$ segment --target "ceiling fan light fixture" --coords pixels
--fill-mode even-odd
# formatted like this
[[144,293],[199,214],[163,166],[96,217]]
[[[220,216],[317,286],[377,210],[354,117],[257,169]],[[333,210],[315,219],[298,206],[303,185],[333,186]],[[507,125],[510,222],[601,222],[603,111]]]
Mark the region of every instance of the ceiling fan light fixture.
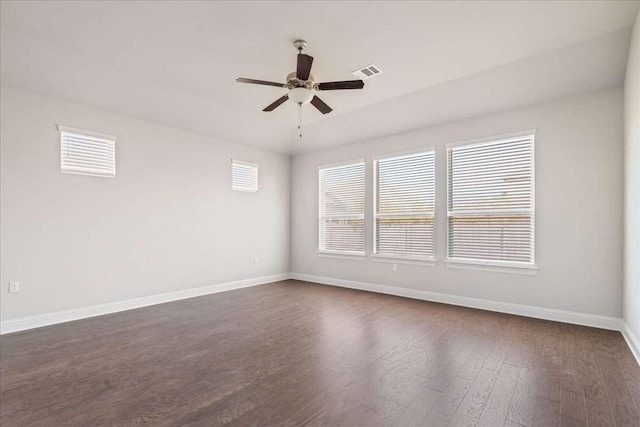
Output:
[[289,90],[288,96],[290,100],[291,100],[297,104],[302,105],[308,104],[313,98],[314,94],[310,89],[302,87],[297,87]]

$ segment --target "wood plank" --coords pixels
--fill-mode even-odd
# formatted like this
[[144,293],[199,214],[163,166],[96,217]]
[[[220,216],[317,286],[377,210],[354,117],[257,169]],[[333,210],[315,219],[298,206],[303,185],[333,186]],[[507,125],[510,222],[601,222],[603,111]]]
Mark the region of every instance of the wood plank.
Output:
[[569,418],[585,424],[587,423],[586,401],[584,394],[579,394],[569,391],[562,391],[562,395],[560,411],[562,417]]
[[515,388],[520,374],[520,368],[512,365],[504,364],[499,374],[490,396],[484,408],[477,425],[489,427],[503,425],[507,418]]
[[626,384],[636,408],[636,411],[640,413],[640,367],[633,358],[627,357],[616,358],[616,362],[625,380]]
[[503,340],[498,342],[493,348],[485,361],[483,365],[484,368],[490,369],[498,371],[500,370],[509,351],[509,344],[507,340],[503,338]]
[[424,387],[409,405],[409,406],[395,422],[394,425],[400,427],[420,426],[434,406],[442,397],[443,393]]
[[464,366],[474,350],[475,340],[467,337],[451,342],[450,349],[445,350],[448,357],[443,357],[439,358],[426,369],[424,373],[418,373],[426,377],[426,386],[432,389],[439,391],[444,392],[452,380],[456,377],[458,372]]
[[423,421],[422,424],[431,427],[440,427],[449,426],[456,412],[469,390],[472,381],[457,376],[449,385],[449,386]]
[[514,391],[510,406],[509,412],[507,418],[511,421],[523,425],[528,426],[532,425],[533,418],[537,395],[537,380],[534,369],[522,368]]
[[611,357],[602,355],[597,357],[601,369],[603,374],[604,380],[616,425],[618,427],[636,427],[640,425],[640,418],[627,387],[623,376],[617,364],[616,360]]
[[583,427],[587,425],[585,420],[580,420],[573,418],[561,415],[560,418],[560,426],[563,427]]
[[615,425],[612,409],[608,397],[604,379],[595,355],[591,352],[587,350],[585,344],[581,345],[579,358],[580,370],[584,386],[585,402],[587,410],[587,418],[590,426],[606,427]]
[[487,358],[492,351],[495,345],[495,339],[490,335],[486,334],[481,337],[480,343],[474,350],[470,357],[458,372],[458,376],[472,380],[474,380],[481,369]]
[[474,381],[464,399],[458,408],[450,424],[452,426],[475,425],[478,421],[483,411],[490,394],[494,386],[498,376],[498,372],[487,368],[483,368]]
[[532,424],[533,427],[552,427],[560,425],[560,405],[558,402],[546,399],[541,397],[537,397]]

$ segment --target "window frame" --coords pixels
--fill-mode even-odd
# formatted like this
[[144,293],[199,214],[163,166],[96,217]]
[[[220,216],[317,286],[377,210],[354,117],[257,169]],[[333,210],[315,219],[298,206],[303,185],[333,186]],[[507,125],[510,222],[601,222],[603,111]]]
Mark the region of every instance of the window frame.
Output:
[[[318,182],[317,187],[318,191],[317,196],[318,207],[317,212],[318,214],[316,223],[317,225],[317,235],[318,239],[316,247],[316,251],[319,256],[352,259],[364,259],[367,253],[366,224],[366,187],[367,163],[365,158],[351,160],[328,164],[319,165],[317,168],[317,175]],[[364,202],[362,211],[362,215],[335,215],[329,217],[336,218],[349,218],[362,219],[363,223],[363,251],[343,251],[326,249],[322,247],[323,240],[322,231],[322,221],[328,217],[322,215],[323,198],[322,183],[322,171],[325,170],[357,165],[363,165],[363,192]]]
[[[536,229],[535,188],[535,172],[536,168],[535,151],[536,128],[512,133],[445,144],[446,154],[446,256],[445,261],[448,267],[503,272],[513,272],[521,274],[533,275],[537,274],[538,265],[536,263],[536,242],[535,233]],[[450,204],[451,175],[449,157],[452,148],[464,146],[480,146],[517,140],[527,136],[531,141],[531,157],[532,161],[531,174],[531,209],[526,209],[500,210],[483,210],[484,213],[495,213],[522,214],[531,215],[532,226],[530,239],[532,247],[532,258],[530,262],[474,259],[470,258],[450,257],[450,231],[449,220],[452,215]],[[465,211],[470,214],[481,212],[480,210]],[[460,211],[454,213],[460,214]]]
[[[59,134],[60,162],[60,172],[64,174],[79,175],[107,178],[116,178],[116,162],[117,158],[116,145],[117,136],[108,134],[62,125],[57,125],[57,129]],[[88,169],[84,170],[81,168],[69,168],[65,169],[64,140],[64,134],[72,135],[76,135],[79,137],[92,138],[106,143],[110,145],[113,158],[113,169],[109,172],[104,172]]]
[[[428,146],[419,149],[393,153],[377,156],[372,158],[372,167],[373,171],[372,178],[373,183],[372,224],[372,234],[373,238],[371,255],[372,260],[377,261],[384,262],[388,260],[390,262],[434,265],[437,260],[436,252],[437,250],[437,228],[436,224],[437,216],[437,201],[438,197],[437,190],[437,152],[435,146]],[[433,186],[434,198],[433,221],[433,233],[434,237],[433,252],[433,256],[420,257],[414,256],[397,256],[381,254],[377,253],[377,244],[376,221],[380,216],[377,212],[377,205],[378,201],[377,192],[378,181],[377,177],[378,169],[378,161],[383,160],[401,159],[429,153],[433,153],[433,170],[434,182]],[[412,217],[418,218],[426,216],[421,214],[413,215],[398,215],[403,218]],[[390,217],[383,214],[382,217]]]
[[[231,159],[231,187],[232,191],[246,192],[251,193],[257,193],[259,190],[259,165],[256,163],[249,162],[235,159]],[[237,164],[243,166],[253,168],[255,169],[255,187],[251,188],[236,186],[234,182],[234,165]]]

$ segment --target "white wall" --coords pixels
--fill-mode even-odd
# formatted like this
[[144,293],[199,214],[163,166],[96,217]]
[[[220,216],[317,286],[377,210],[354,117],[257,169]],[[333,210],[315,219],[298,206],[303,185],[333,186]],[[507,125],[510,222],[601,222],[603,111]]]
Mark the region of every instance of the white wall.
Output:
[[625,174],[624,185],[625,209],[624,256],[625,260],[624,277],[624,319],[636,336],[640,338],[640,13],[637,18],[632,38],[625,82],[624,96],[625,148]]
[[[415,131],[296,156],[292,163],[292,272],[530,305],[620,318],[622,309],[622,215],[623,153],[622,90],[614,89]],[[317,166],[359,158],[367,158],[368,183],[372,180],[371,157],[433,145],[437,146],[437,211],[437,263],[435,267],[412,265],[398,265],[398,271],[393,271],[390,264],[358,260],[321,257],[317,253]],[[443,145],[458,141],[510,133],[536,127],[536,262],[539,267],[537,276],[448,268],[443,261],[446,249],[446,153]],[[367,248],[372,247],[372,187],[369,183],[366,202]]]
[[[92,108],[35,95],[12,88],[1,87],[1,212],[1,314],[3,320],[157,294],[241,279],[287,272],[289,268],[289,157],[217,140]],[[117,176],[113,179],[64,174],[60,172],[59,136],[57,124],[117,135]],[[258,163],[260,192],[256,193],[231,192],[230,158]],[[21,281],[20,293],[7,293],[8,281]],[[261,263],[254,264],[253,255],[261,256]]]

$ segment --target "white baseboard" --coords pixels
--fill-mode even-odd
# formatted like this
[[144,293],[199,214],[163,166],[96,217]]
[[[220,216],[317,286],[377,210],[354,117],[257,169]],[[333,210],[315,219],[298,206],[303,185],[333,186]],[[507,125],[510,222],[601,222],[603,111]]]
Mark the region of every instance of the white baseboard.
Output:
[[640,366],[640,339],[633,332],[629,326],[626,322],[622,321],[622,331],[621,329],[622,334],[637,362]]
[[619,331],[621,330],[621,319],[619,318],[567,311],[534,306],[524,305],[490,300],[404,288],[319,276],[297,273],[291,273],[290,278],[298,280],[368,291],[404,297],[428,301],[467,307],[554,321]]
[[110,303],[7,320],[0,322],[0,334],[4,334],[113,313],[184,299],[291,279],[410,298],[505,313],[617,331],[621,332],[637,362],[640,366],[640,340],[623,320],[619,318],[582,313],[468,297],[406,288],[402,288],[376,284],[298,273],[284,273],[223,283]]
[[0,322],[0,334],[4,334],[92,317],[154,305],[189,298],[231,290],[254,286],[290,279],[289,273],[278,274],[234,281],[161,294],[92,306],[49,313],[7,320]]

